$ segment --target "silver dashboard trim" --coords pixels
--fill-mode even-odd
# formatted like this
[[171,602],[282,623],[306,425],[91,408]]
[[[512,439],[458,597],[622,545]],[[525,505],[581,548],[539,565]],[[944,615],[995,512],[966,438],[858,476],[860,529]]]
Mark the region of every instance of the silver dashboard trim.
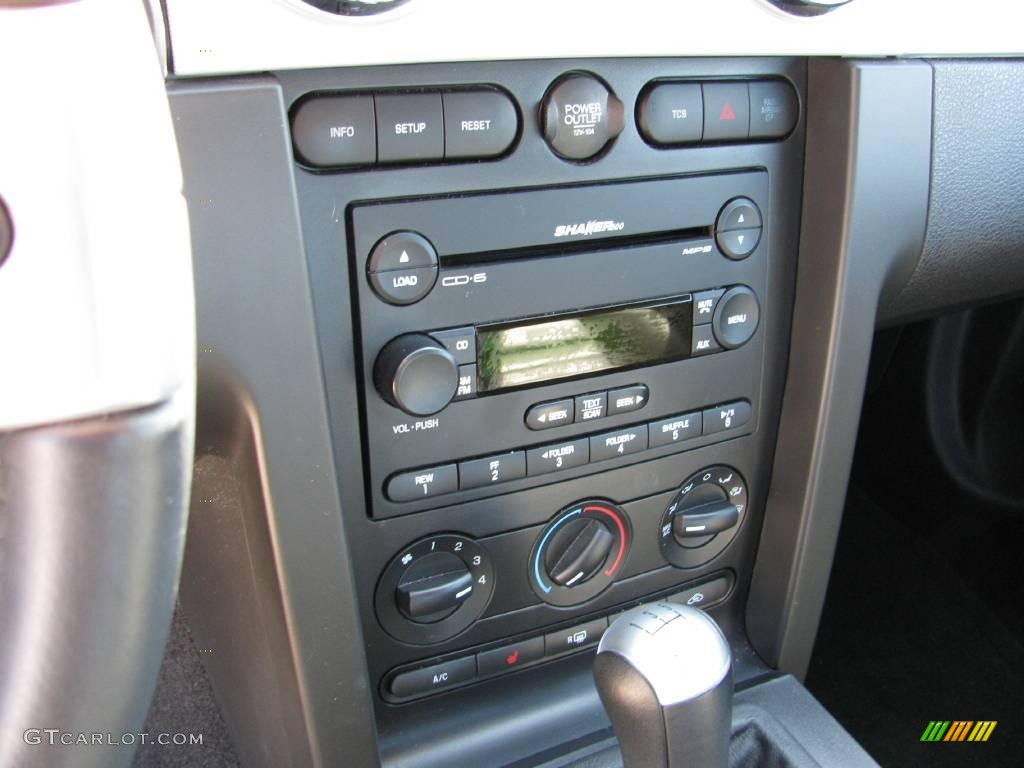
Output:
[[1014,23],[993,24],[994,20],[1015,18],[1020,8],[1010,0],[991,0],[980,13],[978,7],[953,0],[858,0],[819,17],[793,16],[761,0],[716,0],[704,3],[657,0],[634,0],[626,5],[616,0],[414,0],[389,13],[363,18],[341,17],[312,8],[299,0],[166,0],[176,74],[186,76],[289,69],[451,61],[648,56],[847,55],[872,56],[917,55],[1005,55],[1024,51],[1024,41]]

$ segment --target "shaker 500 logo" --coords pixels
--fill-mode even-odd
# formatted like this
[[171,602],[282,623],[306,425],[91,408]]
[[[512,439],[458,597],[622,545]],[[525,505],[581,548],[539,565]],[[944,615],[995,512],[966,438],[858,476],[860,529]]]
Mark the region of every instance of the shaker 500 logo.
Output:
[[608,232],[616,232],[624,229],[624,222],[618,222],[611,220],[590,220],[590,221],[564,225],[558,225],[554,232],[554,237],[563,237],[580,235],[585,236]]

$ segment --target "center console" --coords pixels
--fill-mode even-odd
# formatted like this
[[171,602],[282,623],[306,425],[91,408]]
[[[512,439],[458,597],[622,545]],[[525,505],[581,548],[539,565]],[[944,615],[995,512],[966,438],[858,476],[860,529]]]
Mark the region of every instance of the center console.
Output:
[[[203,327],[262,328],[263,352],[247,358],[267,369],[261,380],[287,394],[296,419],[310,409],[297,393],[302,340],[286,331],[310,323],[322,379],[310,383],[327,397],[321,428],[329,436],[333,464],[307,463],[309,431],[259,412],[267,437],[291,449],[289,475],[307,499],[330,476],[341,498],[337,519],[323,506],[290,505],[280,489],[267,538],[280,558],[283,594],[280,630],[266,640],[268,648],[299,647],[307,687],[283,696],[314,697],[303,708],[330,723],[337,691],[361,688],[372,703],[372,739],[385,765],[508,764],[608,727],[589,676],[593,650],[616,614],[659,599],[707,609],[734,648],[737,685],[765,670],[746,642],[745,615],[774,457],[793,311],[805,127],[806,62],[790,58],[652,60],[559,60],[282,71],[225,85],[217,95],[224,135],[246,135],[254,110],[278,110],[286,148],[272,160],[292,175],[284,188],[260,180],[261,196],[242,186],[261,167],[252,154],[206,155],[214,166],[229,156],[238,175],[231,189],[208,189],[199,194],[248,223],[247,244],[277,255],[233,273],[237,293],[258,282],[263,303]],[[308,272],[309,315],[297,314],[293,278],[284,267],[299,256]],[[200,85],[179,97],[180,117],[209,121]],[[359,625],[331,625],[334,607],[350,599]],[[359,677],[336,676],[339,659],[361,659]],[[300,726],[252,712],[264,730]],[[270,204],[288,193],[294,184],[295,211]],[[245,263],[237,243],[224,243],[232,265]],[[349,557],[343,569],[327,568],[339,546]],[[190,580],[188,602],[213,600]],[[499,736],[498,725],[519,719],[530,725]],[[224,369],[216,386],[229,393],[234,372]],[[286,220],[299,224],[294,241],[282,240]],[[212,491],[202,465],[196,493]],[[224,336],[204,343],[217,350],[234,343]],[[224,538],[189,533],[196,546]],[[252,562],[275,562],[268,549]],[[194,515],[194,526],[218,524]],[[248,449],[206,451],[230,456]]]
[[[350,257],[357,312],[367,511],[373,521],[416,514],[433,532],[378,555],[391,555],[375,588],[374,619],[393,643],[393,651],[377,654],[387,667],[379,692],[388,701],[424,696],[588,646],[599,640],[604,617],[550,632],[568,618],[688,581],[725,551],[750,518],[748,477],[757,477],[756,465],[729,452],[730,443],[757,430],[761,413],[764,328],[786,311],[765,299],[772,221],[766,170],[755,170],[353,205]],[[714,573],[718,602],[728,597],[736,574],[723,564]],[[480,539],[460,531],[468,514],[495,528]],[[693,470],[706,446],[720,446],[715,463]],[[508,622],[534,634],[508,644]]]
[[793,288],[801,146],[802,71],[789,61],[746,62],[587,62],[586,68],[553,62],[445,68],[363,72],[356,90],[345,82],[352,73],[282,73],[322,349],[329,360],[342,351],[326,380],[342,483],[369,669],[381,731],[399,727],[409,708],[558,661],[596,645],[612,614],[657,596],[712,609],[727,630],[738,625],[761,521],[778,415]]

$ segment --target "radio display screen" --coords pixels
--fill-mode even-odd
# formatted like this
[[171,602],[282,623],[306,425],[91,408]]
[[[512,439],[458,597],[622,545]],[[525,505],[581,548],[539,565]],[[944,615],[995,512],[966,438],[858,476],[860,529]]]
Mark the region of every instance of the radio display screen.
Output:
[[477,328],[478,393],[486,393],[682,359],[691,356],[692,304],[690,295],[650,302],[515,323],[484,326]]

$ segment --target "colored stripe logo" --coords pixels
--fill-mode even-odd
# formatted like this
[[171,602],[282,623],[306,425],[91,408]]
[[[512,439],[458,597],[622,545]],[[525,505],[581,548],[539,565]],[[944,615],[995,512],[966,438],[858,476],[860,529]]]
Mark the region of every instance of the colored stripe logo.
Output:
[[987,741],[995,728],[997,721],[930,721],[919,741],[926,742],[958,742],[969,741],[978,742]]

